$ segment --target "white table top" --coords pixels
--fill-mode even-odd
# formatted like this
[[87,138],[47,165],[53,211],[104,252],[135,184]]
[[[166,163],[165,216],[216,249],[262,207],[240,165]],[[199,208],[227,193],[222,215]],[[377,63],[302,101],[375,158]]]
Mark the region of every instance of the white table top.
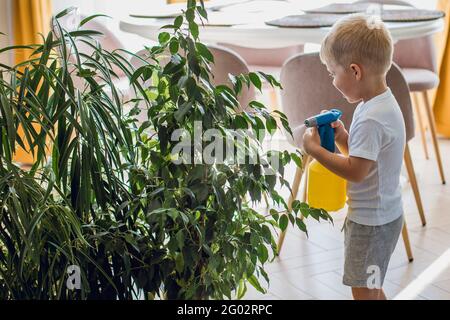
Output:
[[[320,44],[330,28],[283,28],[266,25],[265,21],[293,14],[303,14],[300,7],[286,1],[261,1],[255,0],[247,3],[243,0],[235,0],[245,2],[238,6],[227,7],[218,12],[210,12],[209,21],[215,26],[208,26],[200,27],[200,40],[206,43],[214,43],[221,42],[253,48],[278,48],[309,43]],[[425,21],[426,22],[386,23],[395,41],[424,36],[436,33],[444,29],[444,19]],[[132,33],[157,42],[161,26],[172,23],[175,18],[159,19],[129,17],[120,21],[120,30]],[[168,5],[165,11],[179,12],[183,6]],[[388,9],[405,8],[396,6],[384,6]],[[129,13],[145,16],[149,12]],[[228,23],[232,26],[222,26]],[[222,0],[214,0],[218,3]]]
[[[200,40],[207,43],[214,43],[221,42],[253,48],[278,48],[308,43],[320,44],[330,28],[283,28],[265,25],[263,22],[253,24],[230,26],[206,26],[200,28]],[[395,41],[400,40],[420,37],[433,34],[442,31],[444,26],[443,19],[423,22],[393,23],[386,23]],[[120,30],[135,34],[154,41],[158,41],[158,34],[161,32],[160,27],[168,22],[167,20],[163,23],[158,19],[130,18],[120,21]]]

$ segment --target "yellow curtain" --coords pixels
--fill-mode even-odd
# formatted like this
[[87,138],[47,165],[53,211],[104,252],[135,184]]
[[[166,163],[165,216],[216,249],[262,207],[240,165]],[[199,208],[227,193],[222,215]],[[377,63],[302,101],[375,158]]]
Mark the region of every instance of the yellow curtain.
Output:
[[[51,0],[13,0],[14,44],[17,45],[25,45],[39,43],[41,42],[41,38],[39,34],[41,32],[45,37],[50,30],[50,25],[52,14]],[[15,57],[15,62],[19,63],[25,60],[29,57],[30,52],[23,50],[17,50]]]
[[[13,31],[14,45],[24,45],[40,43],[42,42],[40,34],[41,32],[45,37],[50,30],[50,26],[52,14],[51,0],[13,0],[13,10],[12,14],[14,23],[13,26]],[[15,161],[24,165],[29,165],[33,164],[34,160],[32,155],[29,151],[29,146],[26,141],[21,127],[19,127],[17,133],[22,138],[27,150],[17,147],[14,158]],[[28,59],[31,53],[29,50],[16,50],[14,59],[16,64],[24,61]],[[39,126],[35,125],[36,130],[39,132]]]
[[441,34],[437,35],[438,65],[441,82],[439,87],[435,93],[434,108],[434,112],[436,119],[437,132],[447,137],[450,137],[450,38],[450,0],[438,0],[438,9],[444,11],[446,14],[444,31]]

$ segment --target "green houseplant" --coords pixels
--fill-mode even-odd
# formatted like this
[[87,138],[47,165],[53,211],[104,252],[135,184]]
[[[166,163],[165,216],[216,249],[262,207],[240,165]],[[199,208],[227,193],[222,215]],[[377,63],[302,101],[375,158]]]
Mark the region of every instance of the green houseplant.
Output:
[[[253,85],[260,89],[262,80],[279,87],[274,77],[259,72],[232,77],[233,87],[215,86],[211,83],[210,65],[214,59],[207,47],[199,41],[199,23],[208,16],[201,1],[189,0],[185,11],[159,34],[159,45],[149,48],[149,57],[138,70],[129,64],[126,50],[105,51],[95,39],[99,32],[88,30],[66,31],[57,20],[69,13],[70,8],[55,17],[55,30],[39,45],[29,45],[35,50],[30,60],[14,67],[4,66],[0,83],[0,130],[2,139],[0,158],[0,299],[130,299],[158,297],[172,299],[240,298],[245,294],[248,283],[264,292],[258,280],[261,276],[269,281],[263,265],[277,254],[274,235],[278,228],[284,229],[291,223],[306,232],[306,227],[300,216],[331,221],[329,214],[296,201],[291,212],[275,188],[276,183],[290,187],[284,176],[284,168],[291,160],[301,166],[301,156],[295,153],[262,150],[261,142],[265,134],[273,134],[277,129],[277,117],[286,131],[290,132],[286,117],[280,112],[270,112],[258,101],[251,102],[249,108],[242,110],[237,98],[243,86]],[[24,171],[11,160],[15,149],[24,139],[36,153],[36,161],[30,170]],[[114,71],[118,67],[129,79],[133,97],[125,99],[116,88]],[[284,210],[261,215],[250,204],[260,202],[264,195]],[[67,267],[77,265],[81,273],[80,290],[67,288]],[[79,42],[92,48],[92,54],[78,52]],[[141,124],[137,124],[136,115],[144,111],[149,119]],[[167,52],[171,59],[165,66],[157,62]],[[221,162],[218,149],[232,147]],[[23,128],[24,137],[16,135],[19,125]],[[81,25],[97,16],[93,16],[81,21]],[[45,151],[51,145],[51,158]],[[74,79],[82,83],[75,86]]]

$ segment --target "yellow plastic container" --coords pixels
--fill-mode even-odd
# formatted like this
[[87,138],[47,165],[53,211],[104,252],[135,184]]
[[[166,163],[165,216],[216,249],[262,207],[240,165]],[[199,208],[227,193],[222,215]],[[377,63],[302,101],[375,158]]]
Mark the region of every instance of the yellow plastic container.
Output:
[[309,166],[308,170],[307,191],[307,201],[310,207],[323,209],[329,212],[339,211],[344,207],[347,199],[346,190],[346,180],[338,176],[327,169],[314,159]]

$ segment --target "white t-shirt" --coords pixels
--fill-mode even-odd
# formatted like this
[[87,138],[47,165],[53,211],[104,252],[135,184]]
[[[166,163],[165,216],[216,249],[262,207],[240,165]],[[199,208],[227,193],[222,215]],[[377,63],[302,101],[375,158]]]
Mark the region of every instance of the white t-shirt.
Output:
[[400,183],[400,176],[404,153],[406,137],[404,119],[400,108],[390,89],[384,93],[358,105],[355,111],[349,133],[349,155],[374,161],[374,165],[370,170],[368,176],[360,183],[354,183],[348,182],[347,186],[348,202],[349,209],[347,218],[352,221],[360,224],[372,226],[384,225],[397,219],[403,214],[403,207]]

